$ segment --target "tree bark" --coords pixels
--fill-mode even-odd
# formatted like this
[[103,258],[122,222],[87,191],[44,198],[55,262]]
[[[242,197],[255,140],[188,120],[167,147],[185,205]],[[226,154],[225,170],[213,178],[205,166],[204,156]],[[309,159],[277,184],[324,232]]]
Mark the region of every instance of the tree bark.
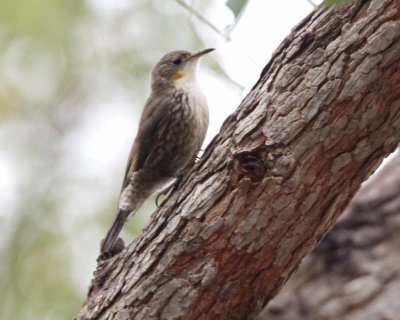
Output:
[[352,201],[343,216],[327,236],[302,263],[300,268],[274,300],[268,306],[259,319],[278,320],[299,320],[316,319],[320,320],[337,319],[350,320],[400,319],[400,305],[399,301],[400,293],[400,253],[399,249],[400,237],[400,152],[376,175],[361,188]]
[[400,2],[395,0],[358,1],[328,10],[318,9],[301,22],[283,42],[264,69],[258,82],[234,113],[228,118],[202,158],[185,178],[180,187],[153,216],[143,234],[118,256],[99,262],[86,301],[77,319],[254,319],[288,279],[303,258],[332,226],[360,186],[378,166],[384,157],[398,147],[400,135]]

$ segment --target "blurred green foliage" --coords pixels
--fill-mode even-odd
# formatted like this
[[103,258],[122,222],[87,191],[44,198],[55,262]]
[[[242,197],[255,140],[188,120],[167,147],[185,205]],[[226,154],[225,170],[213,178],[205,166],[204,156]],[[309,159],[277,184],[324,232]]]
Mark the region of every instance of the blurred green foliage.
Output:
[[351,0],[324,0],[323,2],[323,6],[327,7],[328,8],[333,6],[340,5],[344,4],[350,1]]
[[[173,1],[160,2],[153,0],[111,2],[107,1],[57,0],[3,0],[0,8],[0,166],[5,174],[0,185],[6,192],[0,198],[7,206],[0,209],[0,230],[2,237],[0,247],[0,289],[2,296],[0,307],[0,318],[9,320],[34,319],[72,319],[77,313],[83,301],[95,263],[99,242],[109,224],[114,211],[125,160],[116,166],[110,159],[105,169],[90,173],[91,167],[81,163],[80,144],[89,136],[98,139],[96,131],[101,131],[110,114],[130,114],[132,123],[147,94],[150,68],[164,52],[177,48],[199,49],[203,45],[188,22],[188,14]],[[132,236],[140,231],[144,219],[135,218],[126,232]],[[93,124],[93,118],[102,111],[106,116]],[[97,154],[89,154],[94,160],[93,166],[102,161]],[[114,100],[125,101],[129,109],[123,104],[115,106],[110,103]],[[123,139],[117,136],[109,139]],[[102,141],[94,141],[101,145]]]
[[71,32],[72,27],[79,17],[84,16],[84,2],[77,0],[66,1],[60,0],[31,0],[23,1],[3,0],[0,12],[0,19],[9,35],[13,37],[26,37],[42,41],[51,45],[58,44],[67,46],[71,39]]

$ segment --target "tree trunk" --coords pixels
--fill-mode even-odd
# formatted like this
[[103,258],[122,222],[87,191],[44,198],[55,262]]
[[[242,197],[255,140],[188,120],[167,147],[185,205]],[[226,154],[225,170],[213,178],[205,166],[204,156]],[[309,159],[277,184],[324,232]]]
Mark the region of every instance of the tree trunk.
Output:
[[362,187],[350,204],[343,217],[326,237],[302,263],[300,268],[274,300],[268,306],[259,319],[278,320],[302,320],[315,319],[322,320],[335,319],[350,320],[400,319],[400,305],[399,301],[400,293],[400,253],[399,249],[400,237],[400,150],[396,157]]
[[395,0],[360,1],[327,10],[319,9],[308,16],[279,47],[262,73],[260,79],[236,111],[227,119],[201,159],[182,182],[179,188],[152,217],[142,235],[118,256],[99,262],[86,301],[77,319],[253,319],[276,294],[305,256],[332,226],[361,184],[377,167],[385,156],[394,150],[400,142],[400,2]]

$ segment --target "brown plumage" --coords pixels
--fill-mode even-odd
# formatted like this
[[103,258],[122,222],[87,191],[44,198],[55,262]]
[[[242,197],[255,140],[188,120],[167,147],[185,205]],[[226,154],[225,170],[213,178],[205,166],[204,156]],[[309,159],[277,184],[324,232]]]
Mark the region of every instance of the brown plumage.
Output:
[[152,71],[151,94],[146,103],[141,117],[137,134],[131,150],[123,183],[121,193],[115,218],[101,246],[101,252],[106,255],[112,252],[121,230],[127,219],[132,216],[147,198],[158,188],[180,175],[190,165],[200,148],[204,140],[208,125],[208,108],[206,100],[197,83],[196,76],[199,58],[214,49],[206,49],[193,53],[182,50],[173,51],[165,55],[155,66]]

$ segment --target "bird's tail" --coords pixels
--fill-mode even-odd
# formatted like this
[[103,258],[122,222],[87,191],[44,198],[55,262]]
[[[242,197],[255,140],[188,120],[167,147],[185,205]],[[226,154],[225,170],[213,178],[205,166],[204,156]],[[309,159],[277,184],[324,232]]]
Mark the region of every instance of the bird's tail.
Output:
[[102,242],[101,247],[101,253],[106,255],[112,252],[118,239],[118,236],[123,226],[128,219],[133,216],[146,199],[152,194],[160,179],[157,179],[147,172],[138,171],[133,173],[128,183],[122,191],[119,201],[117,213],[111,226],[107,233],[105,238]]
[[113,249],[118,238],[120,232],[126,221],[128,216],[129,216],[129,212],[119,210],[117,213],[111,226],[107,232],[105,239],[102,241],[101,248],[101,253],[104,254],[110,253]]
[[117,212],[113,222],[110,228],[107,233],[105,238],[101,245],[101,253],[104,254],[111,253],[118,239],[119,234],[126,221],[133,215],[142,204],[147,197],[149,196],[149,192],[143,192],[145,188],[141,188],[141,183],[138,179],[141,175],[134,174],[130,182],[122,191],[119,201]]

